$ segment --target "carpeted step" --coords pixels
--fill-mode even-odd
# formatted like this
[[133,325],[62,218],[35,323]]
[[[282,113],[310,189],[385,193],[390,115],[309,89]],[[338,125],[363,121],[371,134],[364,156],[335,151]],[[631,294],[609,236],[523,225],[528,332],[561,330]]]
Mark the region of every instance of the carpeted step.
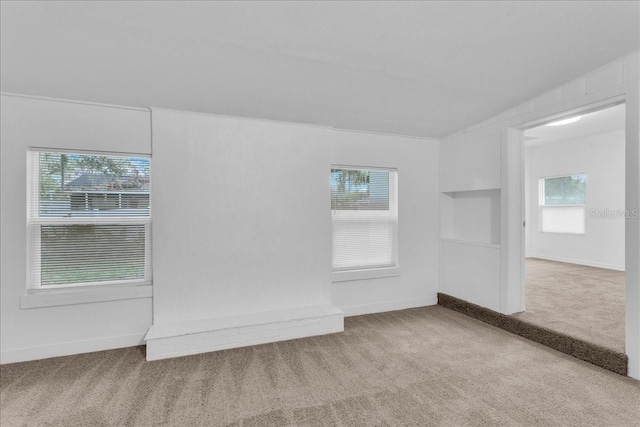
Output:
[[480,306],[446,294],[438,293],[438,304],[523,337],[616,373],[626,376],[628,371],[628,358],[626,354],[610,349],[543,327],[535,325],[511,316],[502,314]]

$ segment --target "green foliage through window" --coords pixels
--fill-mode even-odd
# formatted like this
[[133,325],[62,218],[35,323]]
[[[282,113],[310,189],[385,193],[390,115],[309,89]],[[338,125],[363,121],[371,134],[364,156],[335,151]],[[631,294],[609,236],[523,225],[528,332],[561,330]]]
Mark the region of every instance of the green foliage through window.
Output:
[[145,279],[145,244],[146,234],[144,225],[61,225],[41,226],[41,282],[42,286],[94,282]]
[[350,169],[331,169],[331,210],[389,210],[389,172],[385,171]]
[[85,215],[148,215],[150,179],[150,162],[148,158],[57,153],[53,152],[39,152],[38,157],[39,193],[38,197],[39,215],[45,217],[60,217]]
[[28,245],[29,257],[29,286],[34,288],[127,282],[150,282],[149,234],[150,230],[150,158],[124,155],[96,155],[86,154],[34,151],[28,154],[33,179],[29,187]]
[[544,206],[563,205],[581,205],[585,204],[586,194],[586,174],[571,175],[544,179]]

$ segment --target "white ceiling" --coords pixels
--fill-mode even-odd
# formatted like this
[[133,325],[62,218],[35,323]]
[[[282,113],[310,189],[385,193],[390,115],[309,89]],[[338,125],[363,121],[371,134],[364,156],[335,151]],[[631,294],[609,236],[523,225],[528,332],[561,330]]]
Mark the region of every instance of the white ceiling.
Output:
[[526,146],[533,146],[587,137],[594,135],[622,130],[625,130],[625,115],[626,113],[625,104],[621,104],[616,106],[600,110],[582,115],[581,119],[574,123],[558,126],[541,126],[529,129],[524,132]]
[[186,2],[1,2],[1,91],[136,106],[150,106],[318,124],[344,128],[410,135],[441,137],[480,121],[640,48],[640,2]]

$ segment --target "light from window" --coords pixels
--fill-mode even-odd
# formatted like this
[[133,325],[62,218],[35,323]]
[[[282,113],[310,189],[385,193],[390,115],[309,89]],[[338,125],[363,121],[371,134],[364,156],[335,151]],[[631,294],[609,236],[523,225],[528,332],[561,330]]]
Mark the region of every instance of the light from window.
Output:
[[586,220],[585,210],[586,192],[586,174],[575,174],[564,176],[545,178],[540,179],[540,231],[551,233],[585,234]]
[[397,171],[389,169],[337,167],[331,169],[330,184],[331,188],[332,234],[332,266],[334,271],[357,270],[375,268],[394,267],[397,263],[397,239],[398,221],[397,198]]
[[145,157],[129,157],[113,155],[99,155],[42,151],[29,151],[29,164],[28,227],[29,287],[33,289],[85,285],[127,283],[133,282],[150,283],[151,277],[150,246],[150,159]]

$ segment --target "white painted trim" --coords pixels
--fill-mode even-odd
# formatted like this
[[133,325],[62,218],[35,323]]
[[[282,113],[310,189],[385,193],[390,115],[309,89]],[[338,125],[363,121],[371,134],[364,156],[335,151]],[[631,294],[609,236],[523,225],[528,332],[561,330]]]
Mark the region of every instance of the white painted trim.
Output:
[[261,344],[332,333],[343,332],[344,328],[342,311],[332,305],[304,307],[244,315],[156,325],[151,326],[146,336],[148,361]]
[[101,302],[136,299],[147,298],[152,298],[152,284],[145,285],[124,285],[102,286],[75,288],[33,290],[29,293],[20,297],[20,309],[30,309]]
[[332,283],[362,280],[367,280],[381,278],[396,277],[401,275],[400,267],[395,267],[375,268],[358,270],[332,271]]
[[500,244],[497,244],[485,242],[479,242],[467,240],[442,237],[440,238],[441,242],[446,242],[466,245],[480,247],[484,247],[494,249],[500,249]]
[[[27,147],[28,153],[31,153],[33,157],[32,161],[39,159],[38,154],[42,152],[62,154],[77,154],[101,156],[110,156],[127,158],[130,157],[143,157],[151,161],[153,156],[149,153],[142,152],[114,151],[110,150],[106,151],[98,150],[72,149],[56,148],[44,146],[31,145]],[[118,190],[110,190],[109,193],[119,193]],[[28,166],[28,171],[33,170],[35,166]],[[34,169],[39,170],[39,167]]]
[[52,344],[40,346],[19,348],[8,350],[4,350],[0,352],[0,364],[23,362],[35,360],[86,353],[106,350],[136,346],[144,344],[144,333],[138,333],[128,335],[118,336],[96,339]]
[[[625,349],[628,356],[628,375],[640,381],[640,219],[627,216],[625,223],[625,262],[626,274],[625,297]],[[625,163],[626,185],[625,210],[640,210],[640,76],[636,76],[636,80],[626,86],[625,151]]]
[[317,306],[308,306],[238,315],[168,323],[156,324],[152,325],[146,335],[145,339],[148,340],[186,335],[205,332],[232,329],[258,325],[275,324],[295,320],[315,318],[337,315],[343,315],[343,311],[332,305],[321,305]]
[[547,120],[553,120],[557,117],[561,117],[565,114],[578,114],[601,105],[606,106],[621,99],[625,99],[626,89],[629,84],[623,84],[611,88],[604,93],[588,94],[575,98],[564,100],[559,103],[547,106],[543,108],[533,110],[521,116],[515,116],[507,118],[494,119],[489,123],[483,123],[450,135],[442,139],[441,146],[455,145],[490,136],[506,128],[510,128],[521,130],[531,127],[535,127],[537,123],[541,123]]
[[122,216],[120,217],[114,216],[110,217],[88,216],[68,216],[66,217],[40,217],[29,219],[29,224],[38,225],[108,225],[112,224],[121,225],[145,225],[151,223],[151,218],[148,216],[141,216],[137,217],[133,216],[126,217]]
[[[499,128],[505,128],[509,127],[521,129],[528,123],[547,120],[555,115],[585,111],[600,103],[607,102],[612,99],[618,100],[624,97],[626,105],[626,130],[625,137],[626,185],[625,208],[630,210],[639,205],[640,196],[638,194],[639,185],[637,172],[640,161],[638,141],[638,121],[640,106],[640,80],[633,80],[604,89],[594,93],[588,93],[572,99],[547,107],[532,111],[523,116],[501,120],[496,120],[495,124],[487,124],[485,132]],[[640,246],[638,219],[627,218],[625,230],[625,268],[626,274],[625,307],[625,349],[629,362],[628,376],[636,379],[640,379],[640,299],[640,264],[638,257]],[[513,206],[524,201],[524,192],[521,188],[519,201],[513,199],[508,203]],[[518,284],[511,283],[502,285],[512,287]],[[524,267],[524,256],[520,261],[520,265]],[[506,268],[516,268],[514,264]]]
[[525,258],[535,258],[545,260],[581,265],[599,268],[620,271],[625,271],[625,266],[617,265],[602,263],[586,261],[575,259],[542,255],[538,254],[527,254]]
[[[441,193],[449,194],[454,195],[457,193],[464,193],[484,191],[501,190],[501,187],[490,186],[488,187],[480,186],[476,186],[472,188],[454,188],[440,189]],[[456,146],[452,144],[447,147]]]
[[244,120],[267,123],[278,124],[286,124],[296,126],[311,128],[333,130],[334,128],[330,125],[324,125],[301,122],[288,121],[264,118],[245,116],[232,115],[217,113],[203,112],[199,111],[183,110],[171,108],[156,107],[150,106],[149,109],[152,113],[155,111],[164,111],[179,114],[186,114],[204,116],[209,116],[232,120]]
[[375,135],[383,137],[395,137],[440,143],[441,139],[428,136],[408,135],[389,133],[371,131],[356,129],[351,129],[336,127],[332,125],[328,125],[272,119],[256,117],[232,115],[227,114],[195,111],[150,106],[148,109],[153,112],[154,110],[161,111],[167,111],[179,113],[185,113],[218,117],[237,120],[237,119],[280,124],[288,124],[298,126],[326,129],[336,132],[349,132]]
[[[525,130],[536,127],[543,126],[549,123],[569,117],[575,116],[578,114],[584,115],[593,112],[613,107],[621,104],[625,102],[624,96],[618,95],[592,103],[587,108],[581,107],[577,107],[570,110],[559,112],[542,118],[538,118],[529,122],[523,124],[518,128],[521,130]],[[565,141],[570,141],[577,138],[572,138]],[[560,104],[560,101],[552,105]],[[543,111],[543,108],[538,109]]]
[[504,128],[501,132],[501,246],[500,312],[504,314],[511,314],[524,311],[525,307],[524,269],[522,264],[525,248],[525,228],[523,224],[525,220],[525,212],[524,197],[520,197],[524,192],[524,144],[522,131],[511,128]]
[[21,98],[42,100],[47,101],[60,102],[85,105],[92,106],[131,110],[151,113],[151,109],[148,107],[136,107],[94,102],[88,101],[73,100],[69,99],[23,94],[14,93],[10,92],[0,92],[0,95],[5,96]]
[[440,139],[428,136],[407,135],[401,134],[389,133],[372,131],[353,129],[336,127],[332,127],[332,130],[339,132],[347,132],[362,133],[386,137],[395,137],[411,139],[415,139],[427,141],[440,143]]
[[394,301],[390,301],[378,303],[358,305],[343,307],[342,308],[345,317],[384,312],[400,310],[411,308],[421,307],[435,305],[437,304],[437,294],[432,295],[427,297],[421,298]]

